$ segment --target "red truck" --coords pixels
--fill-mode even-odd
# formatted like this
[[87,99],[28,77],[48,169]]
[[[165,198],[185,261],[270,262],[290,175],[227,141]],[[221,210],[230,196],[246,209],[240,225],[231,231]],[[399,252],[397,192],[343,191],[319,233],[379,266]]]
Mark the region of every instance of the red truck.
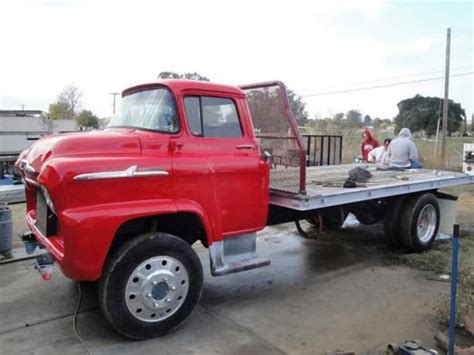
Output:
[[422,251],[430,247],[438,232],[445,196],[436,191],[441,187],[473,183],[474,177],[454,172],[419,170],[393,171],[377,170],[375,166],[367,167],[373,177],[350,188],[342,187],[352,165],[307,167],[305,147],[289,105],[284,85],[280,81],[237,87],[204,82],[172,80],[141,85],[125,89],[120,110],[104,131],[52,135],[42,139],[20,155],[17,165],[21,171],[26,188],[27,206],[26,219],[32,234],[24,237],[28,244],[37,243],[41,249],[36,265],[45,278],[49,278],[51,266],[56,261],[65,275],[73,280],[97,281],[100,306],[107,321],[124,336],[137,339],[159,336],[177,327],[188,317],[200,299],[203,282],[202,265],[192,246],[198,240],[208,249],[212,276],[218,276],[269,265],[270,261],[256,254],[256,232],[270,225],[295,221],[302,234],[309,233],[304,227],[333,229],[341,227],[348,212],[354,213],[361,223],[371,224],[383,220],[385,233],[394,245],[412,251]]

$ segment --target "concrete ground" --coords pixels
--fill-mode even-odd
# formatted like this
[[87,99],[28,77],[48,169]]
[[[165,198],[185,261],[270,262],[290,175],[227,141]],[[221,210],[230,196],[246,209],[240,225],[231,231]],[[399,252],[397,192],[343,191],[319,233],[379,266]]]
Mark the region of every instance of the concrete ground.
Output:
[[[433,334],[437,328],[434,312],[435,305],[440,296],[447,293],[449,284],[428,280],[426,273],[398,266],[388,265],[384,260],[392,253],[383,242],[380,225],[347,229],[329,241],[319,241],[303,239],[294,233],[293,224],[276,228],[268,228],[259,235],[259,254],[272,258],[271,266],[238,274],[214,278],[210,276],[207,250],[197,246],[205,271],[205,283],[201,302],[188,321],[179,329],[165,337],[144,341],[130,341],[115,333],[103,318],[95,300],[95,288],[89,284],[83,286],[84,297],[78,318],[78,331],[93,354],[141,353],[182,354],[318,354],[339,349],[372,354],[383,353],[388,343],[417,339],[434,348]],[[73,316],[78,296],[77,284],[65,278],[56,269],[52,281],[44,282],[32,268],[32,260],[0,265],[0,354],[80,354],[87,353],[73,333]]]

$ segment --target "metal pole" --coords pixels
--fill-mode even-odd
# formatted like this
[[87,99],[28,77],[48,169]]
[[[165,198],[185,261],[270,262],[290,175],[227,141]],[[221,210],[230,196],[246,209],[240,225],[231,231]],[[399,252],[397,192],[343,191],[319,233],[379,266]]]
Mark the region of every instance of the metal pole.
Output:
[[113,95],[113,114],[115,114],[116,104],[116,96],[120,94],[116,92],[112,92],[109,94]]
[[439,133],[440,119],[439,115],[437,121],[436,134],[436,138],[434,150],[434,156],[436,156],[438,151],[438,147]]
[[445,80],[445,86],[443,108],[442,135],[441,150],[441,157],[443,165],[445,164],[446,160],[446,140],[448,121],[449,94],[449,81],[450,59],[450,50],[451,30],[449,27],[447,30],[446,55]]
[[449,334],[448,355],[455,355],[454,351],[455,341],[456,312],[456,305],[457,285],[458,263],[458,250],[459,224],[454,224],[453,228],[452,251],[452,260],[451,283],[451,293],[450,306],[449,329]]

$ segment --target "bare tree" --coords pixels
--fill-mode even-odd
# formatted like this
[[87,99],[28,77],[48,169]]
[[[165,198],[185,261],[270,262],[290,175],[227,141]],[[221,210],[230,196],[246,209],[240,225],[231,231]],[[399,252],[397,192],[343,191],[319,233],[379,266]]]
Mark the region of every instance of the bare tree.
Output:
[[82,96],[82,94],[77,86],[73,85],[72,85],[65,87],[58,97],[58,101],[63,102],[67,104],[70,115],[73,117],[76,115],[76,110]]
[[74,85],[66,86],[58,96],[57,101],[49,106],[49,115],[51,119],[73,119],[77,116],[77,112],[82,94],[78,87]]

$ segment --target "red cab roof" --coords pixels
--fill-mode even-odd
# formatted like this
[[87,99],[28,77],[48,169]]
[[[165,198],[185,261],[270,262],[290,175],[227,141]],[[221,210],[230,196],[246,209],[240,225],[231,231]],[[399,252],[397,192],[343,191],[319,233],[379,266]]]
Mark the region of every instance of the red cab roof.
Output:
[[122,92],[122,96],[125,96],[130,93],[136,91],[144,90],[152,88],[161,86],[165,86],[172,90],[174,93],[178,94],[183,91],[188,90],[200,90],[218,92],[222,92],[234,94],[244,96],[244,92],[236,86],[227,85],[208,82],[203,81],[189,80],[160,80],[153,82],[139,85],[131,87],[126,89]]

